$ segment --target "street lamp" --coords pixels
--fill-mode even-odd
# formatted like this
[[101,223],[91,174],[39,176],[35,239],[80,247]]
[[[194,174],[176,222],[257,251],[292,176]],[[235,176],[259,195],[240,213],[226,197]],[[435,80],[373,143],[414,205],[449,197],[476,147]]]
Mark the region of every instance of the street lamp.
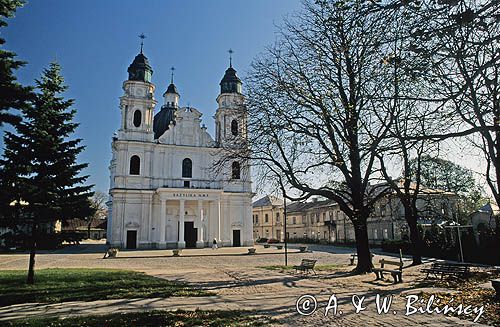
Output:
[[283,189],[283,195],[284,207],[283,216],[284,222],[284,237],[285,255],[285,266],[287,266],[287,214],[286,199],[285,195],[286,195],[284,188]]

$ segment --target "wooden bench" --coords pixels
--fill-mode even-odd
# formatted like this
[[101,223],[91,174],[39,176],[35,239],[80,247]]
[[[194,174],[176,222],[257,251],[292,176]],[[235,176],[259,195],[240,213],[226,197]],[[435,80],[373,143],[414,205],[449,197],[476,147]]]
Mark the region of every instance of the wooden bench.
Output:
[[293,267],[296,271],[297,272],[299,270],[303,272],[307,272],[308,273],[312,270],[316,276],[316,273],[314,269],[315,264],[317,261],[318,260],[302,259],[301,264],[297,266],[293,266]]
[[443,262],[434,262],[430,268],[425,268],[420,271],[428,273],[427,274],[426,278],[429,278],[429,275],[434,275],[437,279],[439,274],[442,280],[445,276],[450,277],[454,277],[458,279],[464,278],[468,278],[469,274],[470,274],[470,270],[468,265],[460,264],[455,264]]
[[[350,265],[354,265],[354,262],[357,257],[357,254],[355,253],[353,254],[351,254],[350,263]],[[372,252],[371,255],[372,259],[374,256],[374,255]]]
[[[402,269],[403,265],[402,258],[400,258],[400,261],[394,261],[383,259],[382,258],[379,262],[380,264],[380,268],[373,268],[373,272],[375,273],[377,278],[375,279],[379,280],[384,278],[383,273],[385,272],[389,272],[393,278],[394,279],[394,283],[402,282]],[[395,269],[390,269],[385,267],[388,265],[396,267]]]

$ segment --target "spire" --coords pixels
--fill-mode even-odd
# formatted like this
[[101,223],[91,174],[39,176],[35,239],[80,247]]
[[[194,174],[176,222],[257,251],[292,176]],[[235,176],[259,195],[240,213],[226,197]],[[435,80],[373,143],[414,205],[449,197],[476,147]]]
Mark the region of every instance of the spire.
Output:
[[226,71],[224,76],[220,83],[221,89],[221,94],[224,93],[237,93],[241,94],[241,88],[242,84],[241,80],[237,77],[236,71],[232,66],[232,54],[235,52],[231,49],[228,50],[229,56],[229,67]]
[[138,36],[141,40],[141,45],[140,52],[142,55],[143,51],[143,42],[146,37],[144,33],[142,33]]
[[[175,95],[179,96],[179,94],[176,87],[174,83],[174,74],[175,68],[173,67],[170,68],[171,72],[171,79],[170,84],[167,88],[167,89],[164,94],[164,96],[167,94],[177,94]],[[177,104],[178,98],[177,100],[173,102],[176,102]]]
[[231,49],[228,50],[230,63],[230,68],[232,68],[232,54],[235,52]]

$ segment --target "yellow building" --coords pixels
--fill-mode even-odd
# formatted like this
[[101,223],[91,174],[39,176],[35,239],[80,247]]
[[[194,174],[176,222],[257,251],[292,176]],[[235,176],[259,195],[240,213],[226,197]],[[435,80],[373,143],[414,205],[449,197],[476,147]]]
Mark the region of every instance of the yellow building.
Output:
[[252,216],[253,214],[253,232],[254,240],[258,240],[259,238],[276,239],[280,241],[284,241],[283,226],[283,200],[273,196],[268,195],[260,199],[253,203]]
[[[310,241],[329,243],[351,243],[355,241],[355,235],[353,226],[350,220],[340,209],[336,201],[314,198],[308,202],[287,203],[287,239],[293,242]],[[370,216],[367,221],[368,236],[371,244],[379,244],[384,240],[401,240],[409,237],[409,230],[405,219],[403,206],[396,194],[392,193],[380,199],[373,208]],[[439,190],[423,188],[417,202],[419,213],[419,223],[424,227],[433,223],[438,224],[445,221],[456,221],[457,203],[458,198],[456,194]],[[253,203],[254,239],[265,238],[270,238],[284,241],[283,206],[283,200],[272,196],[266,196]]]

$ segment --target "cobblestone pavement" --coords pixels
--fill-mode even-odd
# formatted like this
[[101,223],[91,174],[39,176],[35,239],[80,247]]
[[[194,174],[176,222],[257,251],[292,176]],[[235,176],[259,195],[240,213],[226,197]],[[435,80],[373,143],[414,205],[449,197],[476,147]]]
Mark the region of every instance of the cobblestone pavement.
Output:
[[[316,275],[305,275],[266,270],[258,267],[284,264],[283,250],[256,246],[258,255],[246,255],[246,248],[199,249],[183,250],[181,257],[172,257],[172,252],[168,250],[144,251],[121,251],[116,259],[103,260],[104,244],[84,244],[77,247],[37,255],[36,269],[51,268],[112,268],[137,270],[161,278],[186,282],[194,286],[214,292],[216,296],[202,297],[155,299],[129,299],[86,302],[70,302],[62,304],[22,304],[0,308],[0,321],[35,315],[51,315],[66,316],[80,314],[92,314],[157,309],[201,309],[212,310],[225,309],[256,310],[279,319],[284,326],[360,326],[364,325],[379,326],[412,326],[416,325],[439,326],[480,326],[474,322],[437,314],[421,314],[405,315],[407,296],[420,293],[413,285],[424,277],[419,267],[404,268],[402,284],[392,284],[390,280],[376,281],[374,274],[353,276],[349,274],[352,267],[348,265],[352,249],[328,247],[328,252],[299,253],[291,248],[288,258],[289,265],[299,264],[302,258],[317,259],[317,265],[334,264],[338,267],[334,271],[320,272]],[[0,255],[0,269],[26,269],[28,262],[28,254]],[[317,311],[305,317],[297,313],[296,304],[299,297],[306,294],[314,296],[317,302]],[[375,301],[378,293],[382,299],[392,297],[392,304],[387,314],[377,314]],[[365,298],[362,305],[367,309],[356,314],[351,300],[354,295]],[[334,304],[332,294],[337,301],[337,316],[331,308],[325,317],[325,309],[328,303]],[[301,301],[299,307],[303,312],[312,307]],[[414,308],[425,307],[425,303],[420,304],[414,303]],[[374,262],[385,256],[375,255]],[[481,304],[469,303],[474,306]]]

